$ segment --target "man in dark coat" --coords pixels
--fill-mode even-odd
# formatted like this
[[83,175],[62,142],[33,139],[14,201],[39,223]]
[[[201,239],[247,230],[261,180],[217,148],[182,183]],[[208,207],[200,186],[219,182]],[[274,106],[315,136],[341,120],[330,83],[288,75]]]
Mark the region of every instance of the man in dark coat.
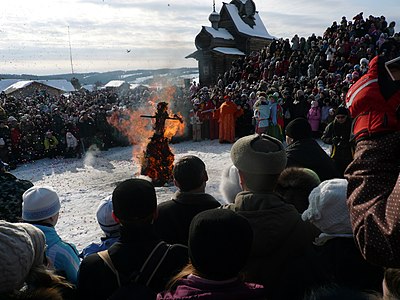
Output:
[[6,171],[7,164],[0,160],[0,219],[10,222],[19,222],[22,212],[22,194],[33,185],[30,181],[26,180],[17,179],[14,175]]
[[303,299],[304,293],[315,284],[321,283],[323,277],[318,267],[312,245],[315,235],[315,230],[313,226],[302,221],[300,215],[293,205],[285,203],[281,197],[273,191],[280,173],[284,170],[286,163],[286,154],[281,142],[265,134],[247,136],[236,141],[231,150],[231,159],[239,171],[240,181],[243,191],[236,196],[235,203],[225,207],[228,209],[232,209],[248,219],[254,232],[254,238],[251,255],[244,270],[245,281],[263,284],[267,291],[267,299]]
[[298,118],[291,121],[286,128],[286,141],[288,145],[286,149],[287,163],[286,167],[301,167],[311,169],[317,174],[321,181],[321,182],[326,180],[341,177],[335,166],[333,161],[312,137],[312,131],[309,122],[304,118]]
[[84,148],[83,150],[86,151],[92,143],[96,132],[96,124],[93,118],[91,117],[87,111],[82,111],[77,125],[79,130],[79,133],[82,144]]
[[188,241],[189,226],[193,218],[202,211],[219,207],[220,203],[212,196],[204,192],[208,179],[205,163],[199,158],[193,155],[189,155],[181,158],[175,165],[173,171],[174,182],[178,189],[171,200],[164,202],[158,205],[158,216],[155,222],[156,233],[164,240],[169,243],[177,243],[187,245]]
[[[119,184],[115,189],[112,196],[114,218],[121,224],[121,236],[120,241],[113,244],[108,250],[111,261],[118,273],[122,284],[139,272],[152,251],[158,249],[162,243],[159,237],[154,233],[153,221],[157,214],[157,201],[154,187],[148,180],[134,178],[126,180]],[[78,276],[78,293],[80,299],[108,299],[119,288],[117,277],[97,253],[88,256],[82,261]],[[163,291],[167,282],[187,264],[188,260],[187,246],[179,245],[170,245],[168,250],[164,252],[165,256],[158,258],[159,264],[155,269],[147,284],[148,288],[155,293]]]
[[344,177],[344,172],[347,167],[351,162],[353,160],[354,146],[350,139],[351,130],[352,122],[347,109],[341,106],[337,110],[336,115],[334,121],[329,124],[326,128],[321,138],[323,142],[327,143],[332,145],[331,152],[331,156],[339,173],[342,178]]

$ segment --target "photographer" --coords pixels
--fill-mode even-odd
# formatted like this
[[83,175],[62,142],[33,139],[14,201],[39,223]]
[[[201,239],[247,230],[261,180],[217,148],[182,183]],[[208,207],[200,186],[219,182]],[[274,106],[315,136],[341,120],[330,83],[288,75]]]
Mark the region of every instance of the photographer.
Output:
[[346,168],[353,159],[353,145],[350,141],[351,125],[352,122],[349,116],[348,111],[344,106],[339,106],[336,112],[335,118],[326,128],[322,137],[321,138],[323,142],[332,145],[331,152],[331,157],[334,161],[336,168],[339,172],[342,177],[344,176],[344,172]]

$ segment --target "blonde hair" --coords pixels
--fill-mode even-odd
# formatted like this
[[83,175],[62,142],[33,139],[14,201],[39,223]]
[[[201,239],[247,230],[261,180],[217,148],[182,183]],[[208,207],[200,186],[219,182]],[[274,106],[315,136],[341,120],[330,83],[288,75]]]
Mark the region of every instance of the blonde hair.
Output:
[[37,299],[60,300],[64,299],[63,294],[67,292],[68,294],[72,292],[76,287],[70,283],[63,277],[54,273],[56,272],[42,264],[32,268],[25,281],[27,286],[20,292],[15,293],[17,296],[19,293],[19,298],[26,299]]
[[180,280],[187,276],[191,274],[195,274],[196,275],[197,273],[194,267],[190,261],[181,271],[171,278],[169,282],[166,285],[166,290],[173,290],[178,284],[179,280]]

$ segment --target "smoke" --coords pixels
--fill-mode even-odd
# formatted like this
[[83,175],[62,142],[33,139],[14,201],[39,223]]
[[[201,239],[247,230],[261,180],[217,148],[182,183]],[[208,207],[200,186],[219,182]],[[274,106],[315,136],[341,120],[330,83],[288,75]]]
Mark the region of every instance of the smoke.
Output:
[[86,152],[84,158],[84,163],[86,166],[90,166],[94,167],[96,164],[96,160],[99,155],[100,151],[96,144],[94,144],[90,146]]

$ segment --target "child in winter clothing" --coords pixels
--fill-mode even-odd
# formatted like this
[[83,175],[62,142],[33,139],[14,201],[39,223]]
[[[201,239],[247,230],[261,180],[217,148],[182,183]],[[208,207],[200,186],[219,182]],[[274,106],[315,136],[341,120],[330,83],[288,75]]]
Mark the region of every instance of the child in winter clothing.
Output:
[[107,249],[120,239],[120,225],[112,216],[113,207],[112,204],[112,196],[110,196],[105,199],[101,201],[96,212],[97,220],[99,224],[105,235],[106,236],[101,238],[101,243],[93,243],[89,245],[83,249],[79,256],[83,258],[90,254],[99,252]]
[[59,275],[65,276],[68,281],[75,284],[77,280],[77,274],[80,262],[78,255],[79,254],[75,246],[72,244],[64,242],[57,233],[54,227],[58,221],[60,206],[60,201],[56,192],[51,187],[41,187],[33,186],[26,191],[23,195],[22,214],[22,219],[26,222],[30,223],[41,230],[45,234],[47,247],[46,251],[46,255],[54,266],[54,267]]
[[326,180],[313,189],[309,196],[309,207],[303,213],[301,218],[305,221],[309,221],[317,227],[322,232],[315,240],[314,245],[324,270],[332,282],[345,287],[363,290],[367,289],[380,290],[383,277],[383,272],[381,267],[373,265],[364,260],[355,243],[351,226],[349,210],[346,204],[347,180],[335,178],[337,179]]
[[321,118],[321,111],[318,105],[318,101],[314,101],[316,100],[312,101],[311,102],[311,107],[308,112],[307,117],[308,121],[310,124],[312,131],[313,137],[316,138],[319,136],[319,129]]

